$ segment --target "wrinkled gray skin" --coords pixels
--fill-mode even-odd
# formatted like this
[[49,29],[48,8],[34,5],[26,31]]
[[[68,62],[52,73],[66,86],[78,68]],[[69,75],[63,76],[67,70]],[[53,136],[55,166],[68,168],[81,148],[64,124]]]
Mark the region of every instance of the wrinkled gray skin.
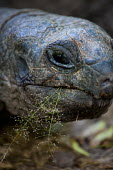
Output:
[[[113,54],[111,38],[105,31],[95,24],[83,19],[71,17],[62,16],[54,14],[50,14],[39,10],[31,9],[23,9],[19,10],[13,9],[1,9],[0,12],[0,108],[2,113],[4,108],[12,114],[17,115],[25,115],[35,111],[37,115],[42,118],[49,115],[49,112],[42,113],[38,110],[39,106],[39,103],[44,102],[48,97],[55,93],[57,102],[57,109],[58,113],[53,115],[61,121],[72,121],[78,119],[91,118],[95,118],[106,112],[113,97]],[[50,98],[53,105],[51,108],[55,105],[54,99]]]

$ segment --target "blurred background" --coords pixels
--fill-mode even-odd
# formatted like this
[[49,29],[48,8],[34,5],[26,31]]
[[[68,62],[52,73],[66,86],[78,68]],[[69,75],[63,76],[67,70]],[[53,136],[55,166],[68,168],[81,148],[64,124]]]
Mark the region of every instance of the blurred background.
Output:
[[19,8],[37,8],[54,13],[56,13],[70,16],[74,16],[78,17],[85,18],[96,23],[102,27],[113,37],[113,0],[0,0],[0,6],[4,7]]

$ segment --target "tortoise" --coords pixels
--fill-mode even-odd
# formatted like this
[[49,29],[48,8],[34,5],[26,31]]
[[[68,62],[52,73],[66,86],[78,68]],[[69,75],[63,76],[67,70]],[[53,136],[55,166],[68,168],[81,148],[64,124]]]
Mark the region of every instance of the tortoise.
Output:
[[[79,18],[54,14],[35,9],[15,9],[1,8],[0,11],[0,82],[0,112],[2,113],[6,111],[12,115],[25,116],[35,112],[40,118],[44,119],[50,116],[52,108],[56,108],[54,115],[55,119],[65,122],[73,121],[77,119],[90,119],[98,117],[107,111],[111,103],[113,96],[113,48],[112,38],[99,26],[87,20]],[[41,104],[49,99],[49,101],[46,106]],[[45,112],[43,112],[43,107],[46,107]],[[38,108],[43,105],[42,110]]]

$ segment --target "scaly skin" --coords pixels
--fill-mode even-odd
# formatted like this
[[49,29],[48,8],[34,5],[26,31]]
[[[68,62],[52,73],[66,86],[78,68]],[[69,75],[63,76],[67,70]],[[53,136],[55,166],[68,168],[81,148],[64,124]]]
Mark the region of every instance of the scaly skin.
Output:
[[[62,121],[72,121],[77,119],[91,118],[95,118],[106,112],[110,104],[110,102],[113,97],[113,52],[111,42],[111,37],[101,28],[93,23],[83,19],[71,17],[62,16],[54,14],[50,14],[39,10],[31,9],[23,9],[19,10],[11,9],[1,9],[0,12],[0,65],[0,94],[1,112],[3,108],[2,103],[7,111],[15,115],[27,115],[32,109],[40,117],[48,117],[48,110],[44,113],[38,111],[39,103],[45,101],[48,96],[55,94],[56,100],[60,92],[60,98],[58,99],[57,106],[58,113],[54,116],[58,117]],[[55,105],[54,99],[50,97],[52,105],[51,108]]]

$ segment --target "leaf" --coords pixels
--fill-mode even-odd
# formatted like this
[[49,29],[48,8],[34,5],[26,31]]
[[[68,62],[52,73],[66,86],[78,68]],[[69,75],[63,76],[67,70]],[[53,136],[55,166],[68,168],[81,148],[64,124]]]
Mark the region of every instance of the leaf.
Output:
[[90,153],[89,153],[82,148],[81,149],[80,145],[77,143],[78,142],[73,139],[71,139],[71,142],[73,150],[85,156],[90,156]]

